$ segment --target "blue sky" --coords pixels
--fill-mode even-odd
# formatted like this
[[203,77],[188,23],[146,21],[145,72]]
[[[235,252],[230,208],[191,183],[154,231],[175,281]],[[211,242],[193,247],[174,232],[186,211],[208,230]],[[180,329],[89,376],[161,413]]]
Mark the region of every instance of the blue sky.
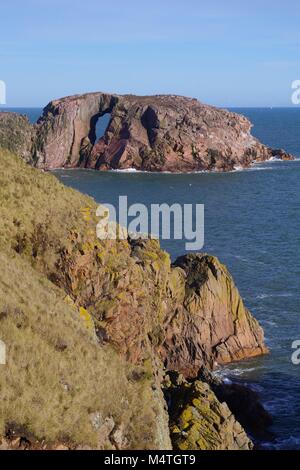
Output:
[[179,0],[138,0],[80,0],[0,0],[0,79],[7,83],[7,106],[43,106],[52,99],[71,94],[92,91],[143,94],[172,93],[195,97],[204,102],[221,106],[291,106],[291,82],[300,78],[300,2],[293,0]]

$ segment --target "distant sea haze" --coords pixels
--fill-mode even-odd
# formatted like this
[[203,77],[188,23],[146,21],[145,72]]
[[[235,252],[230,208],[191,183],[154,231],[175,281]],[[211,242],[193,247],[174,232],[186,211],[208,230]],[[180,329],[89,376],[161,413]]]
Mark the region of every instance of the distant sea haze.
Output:
[[[288,162],[265,162],[250,169],[221,174],[167,174],[102,172],[83,170],[58,170],[53,173],[66,184],[92,196],[99,202],[117,204],[119,196],[127,195],[129,204],[137,202],[149,205],[153,203],[205,204],[205,251],[218,256],[228,267],[233,276],[246,304],[263,326],[271,355],[232,365],[217,372],[231,380],[246,382],[259,393],[266,407],[273,414],[275,439],[271,442],[259,443],[265,448],[300,449],[300,367],[292,364],[292,342],[300,339],[300,301],[299,278],[300,254],[300,224],[299,220],[300,190],[300,107],[290,108],[231,108],[231,110],[246,115],[254,125],[252,133],[262,142],[274,148],[283,148],[299,160]],[[171,253],[173,259],[185,252],[184,240],[163,240],[162,247]],[[41,109],[18,109],[13,110],[29,116],[31,122],[35,122],[41,113]]]

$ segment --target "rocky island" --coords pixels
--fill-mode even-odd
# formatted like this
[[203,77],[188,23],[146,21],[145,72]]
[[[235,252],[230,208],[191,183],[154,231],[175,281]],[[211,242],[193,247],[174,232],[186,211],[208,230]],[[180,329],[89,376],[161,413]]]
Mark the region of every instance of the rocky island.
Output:
[[[52,101],[45,108],[41,117],[36,125],[31,125],[26,117],[11,113],[0,113],[0,145],[22,156],[26,161],[39,168],[47,170],[59,168],[89,168],[99,170],[122,169],[132,168],[145,171],[189,172],[198,171],[231,171],[238,167],[247,168],[253,163],[268,160],[273,157],[284,159],[294,159],[291,155],[280,149],[272,149],[264,145],[251,135],[251,122],[246,118],[238,114],[203,104],[195,99],[172,95],[140,96],[111,94],[98,92],[72,96]],[[99,118],[106,114],[110,114],[110,121],[103,137],[97,139],[96,126]]]
[[[44,142],[45,159],[37,158],[37,166],[50,168],[50,148],[56,166],[60,166],[69,142],[64,140],[68,126],[67,114],[56,114],[53,103],[36,128],[30,127],[23,118],[9,115],[11,131],[23,159],[6,150],[0,148],[0,213],[1,217],[0,234],[0,338],[7,346],[7,363],[0,366],[0,449],[169,449],[188,450],[253,449],[253,444],[247,433],[255,434],[257,426],[263,428],[270,424],[270,417],[260,404],[255,393],[241,386],[225,384],[213,377],[213,369],[218,365],[267,353],[262,328],[245,306],[232,277],[224,265],[214,256],[201,253],[182,256],[173,264],[168,254],[161,249],[157,240],[99,240],[96,235],[96,204],[94,200],[61,184],[56,178],[26,164],[23,158],[31,160],[30,152],[24,155],[25,147]],[[85,131],[78,120],[72,142],[74,153],[70,153],[69,165],[75,165],[75,144],[80,146]],[[95,101],[94,95],[64,101],[56,105],[78,110],[78,103]],[[22,133],[13,126],[14,119],[19,122]],[[87,220],[83,214],[88,207],[91,217]],[[78,114],[86,122],[87,114]],[[61,128],[61,141],[57,136]]]

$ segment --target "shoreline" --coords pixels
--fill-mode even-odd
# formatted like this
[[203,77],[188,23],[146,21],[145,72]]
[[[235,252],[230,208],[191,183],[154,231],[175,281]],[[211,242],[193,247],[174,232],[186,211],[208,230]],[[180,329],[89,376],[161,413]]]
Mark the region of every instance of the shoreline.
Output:
[[[97,170],[92,168],[72,167],[64,167],[46,170],[38,168],[38,170],[55,174],[55,172],[62,171],[85,171],[95,173],[106,174],[129,174],[162,175],[172,175],[176,176],[195,175],[210,175],[208,174],[217,175],[223,175],[246,172],[252,171],[259,170],[261,165],[266,164],[279,163],[284,164],[298,162],[300,161],[300,157],[292,160],[284,160],[277,158],[272,157],[268,160],[259,162],[255,162],[249,167],[240,167],[233,170],[222,171],[212,170],[206,170],[186,172],[156,171],[152,171],[138,170],[134,168],[122,169]],[[268,168],[260,168],[263,169],[270,169]]]

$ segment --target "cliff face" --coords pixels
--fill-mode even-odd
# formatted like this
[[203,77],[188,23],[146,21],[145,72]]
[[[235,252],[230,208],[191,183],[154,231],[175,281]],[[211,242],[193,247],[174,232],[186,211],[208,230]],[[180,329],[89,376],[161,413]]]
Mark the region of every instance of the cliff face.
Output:
[[[140,448],[167,449],[171,447],[167,413],[162,388],[165,371],[172,370],[182,372],[187,379],[197,378],[201,367],[212,368],[215,361],[222,363],[266,352],[261,328],[244,306],[231,277],[224,266],[214,257],[201,254],[182,257],[172,266],[168,253],[163,252],[156,240],[98,240],[96,234],[96,203],[91,199],[63,186],[53,177],[30,167],[10,153],[0,150],[0,212],[2,223],[0,227],[0,256],[1,260],[0,293],[0,323],[1,339],[8,345],[8,362],[1,375],[0,398],[0,437],[5,435],[4,446],[13,446],[16,438],[21,438],[18,444],[33,447],[64,445],[68,448],[87,446],[95,448],[130,449]],[[220,437],[225,431],[241,433],[240,428],[232,431],[233,420],[214,395],[200,385],[194,385],[198,405],[193,419],[181,433],[180,443],[187,429],[198,421],[196,428],[200,441],[204,431],[198,423],[206,421],[210,427],[211,416],[225,425],[214,429]],[[200,404],[207,399],[211,405],[211,412],[204,416]],[[238,442],[232,434],[227,443],[227,448],[236,448]],[[209,439],[205,447],[216,448]],[[182,423],[171,416],[179,428]],[[242,448],[249,444],[243,437]]]
[[[140,170],[182,172],[207,170],[228,171],[238,167],[248,167],[253,162],[266,160],[274,156],[284,159],[294,158],[282,150],[271,149],[263,145],[251,135],[251,123],[243,116],[203,104],[196,100],[179,96],[167,95],[148,96],[120,95],[101,93],[91,93],[68,97],[48,103],[37,125],[28,130],[28,135],[34,135],[31,156],[33,163],[40,168],[49,169],[64,167],[84,167],[102,170],[134,168]],[[104,136],[97,141],[96,134],[96,124],[99,118],[108,112],[111,117]],[[6,136],[5,141],[18,139],[16,132],[12,132],[11,126],[5,127],[5,121],[3,127]],[[26,143],[23,149],[18,147],[19,153],[27,158],[28,150]],[[6,146],[0,132],[0,145]]]
[[186,377],[196,377],[202,365],[213,368],[218,364],[223,364],[266,353],[263,331],[257,322],[245,307],[232,278],[225,266],[221,264],[217,258],[204,254],[189,254],[176,260],[174,267],[177,276],[183,275],[184,283],[181,287],[181,297],[174,310],[174,314],[169,317],[166,329],[166,338],[164,344],[164,352],[168,369],[181,371]]
[[[106,248],[92,240],[84,242],[74,233],[75,243],[62,253],[55,274],[57,283],[63,286],[68,294],[91,312],[95,319],[101,341],[113,343],[125,358],[134,363],[138,363],[147,356],[149,348],[163,361],[167,369],[180,371],[187,377],[196,377],[202,365],[212,369],[217,363],[221,364],[267,353],[262,329],[245,307],[232,278],[226,269],[215,257],[204,255],[188,255],[180,259],[172,267],[169,255],[161,250],[156,240],[140,241],[123,241],[106,243]],[[176,264],[186,265],[186,271]]]
[[67,167],[75,167],[81,165],[89,154],[96,139],[96,134],[95,127],[99,117],[107,112],[111,112],[117,100],[116,96],[100,93],[95,93],[79,96],[69,97],[53,101],[47,105],[36,127],[36,137],[34,150],[34,154],[37,166],[41,168],[48,169]]
[[[77,296],[70,296],[56,276],[61,253],[73,245],[73,234],[77,233],[78,241],[77,248],[81,249],[87,227],[82,215],[82,209],[96,204],[90,198],[64,187],[53,177],[28,166],[17,157],[0,149],[0,260],[1,264],[0,283],[0,339],[7,345],[7,365],[0,365],[0,448],[79,448],[86,446],[98,449],[171,449],[168,425],[168,416],[160,385],[157,365],[151,352],[137,364],[126,361],[111,343],[102,344],[97,335],[96,322]],[[109,246],[104,243],[102,248],[109,253]]]

